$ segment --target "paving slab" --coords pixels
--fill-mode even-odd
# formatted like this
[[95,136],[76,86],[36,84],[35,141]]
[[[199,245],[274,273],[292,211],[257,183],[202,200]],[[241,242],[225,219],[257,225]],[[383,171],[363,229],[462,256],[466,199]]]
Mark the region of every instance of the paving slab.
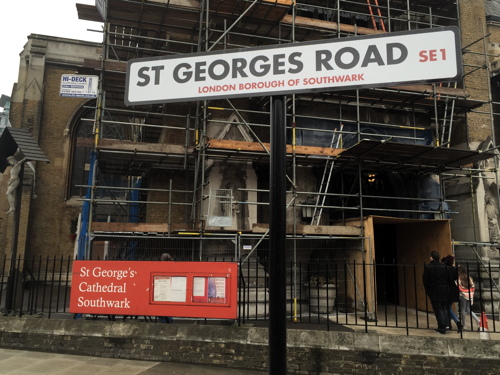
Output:
[[159,362],[119,359],[91,357],[78,355],[72,355],[9,349],[0,349],[0,375],[72,375],[180,375],[263,375],[268,371],[256,371],[236,369],[230,369],[216,366],[188,364],[168,362]]

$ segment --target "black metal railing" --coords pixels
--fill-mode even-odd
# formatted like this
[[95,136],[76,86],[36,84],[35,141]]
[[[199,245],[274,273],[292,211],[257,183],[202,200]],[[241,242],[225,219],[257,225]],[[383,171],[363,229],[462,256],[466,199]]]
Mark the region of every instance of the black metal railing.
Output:
[[[423,264],[411,263],[407,264],[385,263],[377,264],[331,259],[325,260],[317,259],[313,261],[288,263],[286,288],[287,304],[287,319],[291,324],[298,323],[311,329],[329,329],[357,326],[367,332],[379,328],[390,328],[403,329],[408,336],[415,329],[436,329],[436,320],[422,283]],[[13,263],[9,257],[0,258],[0,309],[3,314],[19,316],[33,315],[45,318],[74,318],[69,309],[73,259],[69,257],[41,257],[25,259],[18,257]],[[238,303],[238,322],[243,323],[252,322],[264,325],[268,323],[270,301],[268,292],[269,272],[268,264],[257,258],[250,258],[239,266],[237,299]],[[467,306],[481,319],[481,327],[491,332],[496,332],[500,294],[496,281],[500,272],[498,265],[466,263],[467,274],[475,280],[475,294],[472,305]],[[477,325],[471,314],[461,317],[461,323],[476,331]],[[454,309],[460,318],[460,303],[455,303]]]

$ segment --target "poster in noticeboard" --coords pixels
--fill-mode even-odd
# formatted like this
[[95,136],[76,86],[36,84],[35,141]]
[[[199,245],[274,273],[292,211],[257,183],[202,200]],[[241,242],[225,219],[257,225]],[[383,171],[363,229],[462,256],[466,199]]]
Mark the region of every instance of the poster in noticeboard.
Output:
[[154,289],[153,301],[158,302],[186,302],[187,288],[187,277],[173,276],[156,275],[153,280],[154,284]]
[[227,277],[193,277],[193,302],[223,304],[227,303],[226,291],[227,289]]

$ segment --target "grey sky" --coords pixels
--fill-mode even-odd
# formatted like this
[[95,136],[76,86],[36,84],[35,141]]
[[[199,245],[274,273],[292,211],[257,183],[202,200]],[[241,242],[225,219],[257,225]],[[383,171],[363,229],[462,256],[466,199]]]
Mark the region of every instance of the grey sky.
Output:
[[100,30],[102,24],[94,22],[79,21],[75,3],[90,4],[95,4],[95,0],[3,0],[1,7],[2,19],[0,23],[1,47],[0,94],[11,96],[13,83],[17,81],[19,65],[19,55],[27,41],[28,34],[39,34],[98,42],[102,41],[102,34],[98,32],[87,31],[87,29]]

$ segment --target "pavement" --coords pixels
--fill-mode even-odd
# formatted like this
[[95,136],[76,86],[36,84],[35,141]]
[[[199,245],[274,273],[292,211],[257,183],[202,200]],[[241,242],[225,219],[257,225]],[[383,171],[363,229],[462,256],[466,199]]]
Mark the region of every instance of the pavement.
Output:
[[256,371],[224,368],[207,365],[200,365],[165,362],[157,362],[96,357],[19,350],[7,349],[0,349],[0,374],[17,375],[49,374],[68,375],[172,375],[262,375],[268,373],[267,371]]

